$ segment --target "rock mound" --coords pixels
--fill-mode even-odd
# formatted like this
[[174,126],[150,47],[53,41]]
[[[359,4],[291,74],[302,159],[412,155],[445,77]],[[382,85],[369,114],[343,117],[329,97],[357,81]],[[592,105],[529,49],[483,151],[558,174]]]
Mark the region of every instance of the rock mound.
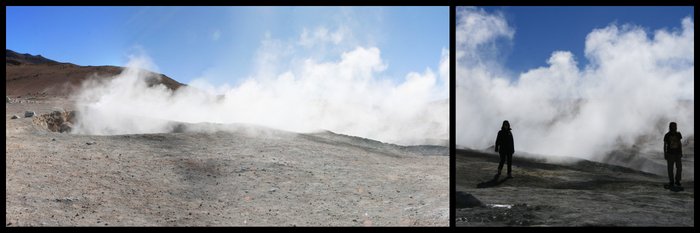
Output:
[[458,191],[456,194],[456,208],[470,208],[484,206],[484,204],[479,200],[472,195],[464,192]]
[[76,111],[58,111],[58,110],[50,113],[41,115],[35,118],[34,119],[34,123],[38,125],[48,129],[49,131],[56,132],[66,133],[71,131],[76,119]]

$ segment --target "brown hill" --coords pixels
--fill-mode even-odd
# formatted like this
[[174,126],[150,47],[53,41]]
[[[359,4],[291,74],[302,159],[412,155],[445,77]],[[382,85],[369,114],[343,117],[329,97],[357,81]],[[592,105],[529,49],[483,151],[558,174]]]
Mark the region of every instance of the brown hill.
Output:
[[[106,78],[111,78],[122,71],[125,67],[109,66],[82,66],[69,63],[62,63],[47,59],[39,55],[35,56],[27,54],[20,54],[8,49],[6,55],[6,94],[11,97],[22,96],[32,96],[36,97],[55,96],[68,96],[78,89],[83,81],[91,77]],[[175,90],[184,85],[162,74],[153,73],[154,77],[161,77],[149,79],[149,85],[163,84],[172,90]]]
[[6,64],[14,64],[16,65],[21,63],[32,64],[34,64],[58,63],[58,62],[42,57],[44,56],[38,55],[35,56],[30,54],[24,53],[26,54],[21,54],[11,50],[6,50]]

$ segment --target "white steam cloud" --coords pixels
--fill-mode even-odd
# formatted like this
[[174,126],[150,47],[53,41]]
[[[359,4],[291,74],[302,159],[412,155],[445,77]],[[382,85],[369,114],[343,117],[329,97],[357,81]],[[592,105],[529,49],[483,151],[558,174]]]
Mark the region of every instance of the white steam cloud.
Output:
[[145,56],[132,58],[123,73],[108,81],[88,83],[76,97],[79,114],[75,132],[85,134],[125,134],[171,132],[172,125],[162,120],[195,123],[205,122],[218,123],[239,123],[259,125],[296,132],[310,132],[318,130],[329,130],[339,133],[406,145],[423,144],[447,144],[449,113],[447,98],[449,63],[447,50],[443,49],[437,72],[429,68],[422,72],[411,72],[402,80],[386,78],[383,73],[387,67],[381,57],[380,50],[375,47],[355,47],[328,61],[320,61],[310,58],[294,59],[295,64],[282,64],[285,46],[310,46],[317,41],[332,43],[341,42],[340,32],[328,32],[322,28],[312,33],[304,30],[300,42],[282,45],[277,41],[265,41],[257,57],[258,68],[251,77],[234,86],[215,86],[203,80],[195,80],[185,87],[173,92],[162,85],[149,87],[146,83],[149,73],[143,70],[155,70],[153,63]]
[[515,34],[502,15],[475,8],[461,8],[457,12],[456,139],[458,147],[485,149],[492,145],[503,120],[509,120],[513,129],[516,151],[546,155],[553,159],[559,156],[571,156],[598,160],[616,148],[629,148],[645,140],[650,140],[654,150],[661,151],[661,139],[668,128],[668,121],[678,122],[678,128],[686,138],[694,134],[694,23],[692,18],[679,19],[680,27],[655,31],[651,36],[643,28],[633,25],[611,25],[591,31],[585,39],[585,57],[590,63],[583,68],[578,69],[576,58],[568,51],[553,51],[547,66],[533,69],[510,78],[502,64],[494,56],[498,48],[497,40],[511,41]]

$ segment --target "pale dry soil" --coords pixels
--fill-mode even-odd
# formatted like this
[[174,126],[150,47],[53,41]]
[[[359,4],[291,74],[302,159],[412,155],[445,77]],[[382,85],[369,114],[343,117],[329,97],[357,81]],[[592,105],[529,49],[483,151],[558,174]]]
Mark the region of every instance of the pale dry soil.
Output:
[[[48,113],[57,108],[72,110],[73,106],[68,101],[46,100],[6,103],[6,226],[290,226],[449,225],[449,159],[446,148],[425,146],[405,147],[325,132],[300,134],[254,126],[234,125],[220,131],[184,131],[175,133],[99,136],[51,132],[24,116],[24,110],[34,111],[39,115]],[[13,115],[18,115],[21,119],[9,119]]]

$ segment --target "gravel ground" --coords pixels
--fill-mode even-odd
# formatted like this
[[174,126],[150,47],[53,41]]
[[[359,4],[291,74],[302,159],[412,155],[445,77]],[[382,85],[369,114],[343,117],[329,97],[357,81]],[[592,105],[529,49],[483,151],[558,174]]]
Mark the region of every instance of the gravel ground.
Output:
[[[24,116],[24,110],[34,111],[40,116],[58,108],[71,110],[72,106],[63,100],[6,103],[6,226],[230,226],[235,225],[272,226],[311,226],[428,225],[447,226],[449,222],[449,161],[446,148],[424,147],[404,147],[330,133],[297,134],[252,126],[230,126],[227,130],[214,132],[190,131],[160,134],[97,136],[51,132]],[[21,119],[9,119],[18,114]]]
[[456,190],[471,194],[486,205],[470,208],[461,208],[456,210],[456,226],[694,226],[694,182],[690,176],[682,184],[686,190],[681,192],[672,192],[663,188],[666,177],[622,167],[587,161],[581,161],[566,165],[549,164],[513,155],[513,178],[502,181],[504,177],[499,179],[502,183],[484,188],[477,188],[478,184],[492,179],[496,172],[498,164],[498,155],[479,151],[467,150],[459,150],[456,156],[457,182]]

